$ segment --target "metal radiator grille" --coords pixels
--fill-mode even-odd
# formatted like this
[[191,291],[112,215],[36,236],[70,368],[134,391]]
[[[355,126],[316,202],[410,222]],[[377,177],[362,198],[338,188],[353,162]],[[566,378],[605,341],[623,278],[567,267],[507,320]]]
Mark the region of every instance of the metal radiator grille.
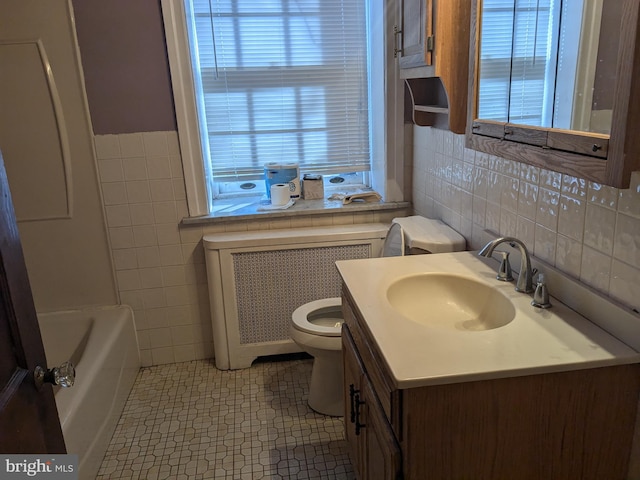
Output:
[[335,264],[337,260],[367,258],[371,257],[371,246],[366,244],[268,251],[233,253],[233,259],[240,338],[240,344],[258,343],[290,339],[288,331],[292,312],[301,305],[317,299],[340,296],[341,281]]

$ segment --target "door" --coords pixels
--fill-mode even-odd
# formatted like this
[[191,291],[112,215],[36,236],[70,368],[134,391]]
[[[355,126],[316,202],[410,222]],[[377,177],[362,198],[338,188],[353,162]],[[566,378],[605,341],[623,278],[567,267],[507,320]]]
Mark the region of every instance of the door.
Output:
[[344,399],[345,413],[344,417],[345,431],[345,437],[350,447],[350,453],[353,466],[358,478],[363,478],[363,464],[361,443],[360,436],[360,425],[356,430],[356,421],[360,422],[360,417],[355,414],[360,405],[356,403],[361,395],[361,381],[364,374],[364,370],[356,352],[356,348],[347,325],[343,324],[342,331],[342,337],[344,392]]
[[0,383],[0,453],[65,453],[65,447],[51,384],[46,384],[40,388],[36,388],[33,373],[36,366],[46,366],[46,360],[19,236],[4,163],[0,153]]
[[392,430],[370,382],[365,375],[361,386],[363,393],[362,416],[365,420],[362,430],[364,434],[365,466],[365,479],[370,480],[394,480],[402,478],[402,470],[401,451]]
[[401,0],[399,3],[399,17],[401,24],[399,29],[400,41],[400,53],[399,64],[400,68],[409,68],[421,66],[428,66],[432,65],[432,49],[429,43],[433,33],[433,0]]
[[402,477],[401,451],[390,425],[364,370],[351,334],[347,325],[343,325],[342,336],[344,378],[345,424],[345,437],[350,447],[352,462],[357,478],[371,480],[394,480]]

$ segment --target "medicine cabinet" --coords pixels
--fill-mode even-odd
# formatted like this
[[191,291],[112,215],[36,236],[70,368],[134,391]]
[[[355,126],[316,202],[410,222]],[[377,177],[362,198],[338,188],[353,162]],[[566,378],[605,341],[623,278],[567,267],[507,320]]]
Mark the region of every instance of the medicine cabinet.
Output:
[[466,130],[466,147],[619,188],[628,188],[631,172],[640,169],[640,95],[639,0],[472,0],[469,69],[468,112]]

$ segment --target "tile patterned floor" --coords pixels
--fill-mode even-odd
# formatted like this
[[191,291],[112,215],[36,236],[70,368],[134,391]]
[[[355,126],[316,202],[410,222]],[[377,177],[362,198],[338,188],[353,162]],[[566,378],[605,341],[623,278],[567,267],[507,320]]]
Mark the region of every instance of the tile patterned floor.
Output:
[[308,385],[312,363],[308,358],[292,360],[260,362],[245,370],[220,371],[209,361],[199,361],[143,368],[131,393],[98,474],[97,480],[116,479],[234,479],[354,479],[344,439],[342,418],[325,417],[314,412],[307,406]]

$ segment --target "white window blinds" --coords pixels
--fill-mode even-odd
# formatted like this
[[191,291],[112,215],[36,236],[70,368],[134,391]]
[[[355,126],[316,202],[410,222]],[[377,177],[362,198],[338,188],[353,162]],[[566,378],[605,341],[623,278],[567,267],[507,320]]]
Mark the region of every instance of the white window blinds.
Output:
[[260,179],[266,162],[299,162],[304,172],[332,173],[370,170],[366,0],[185,0],[190,36],[192,60],[199,100],[203,147],[213,181],[235,181]]
[[538,126],[550,125],[553,112],[559,19],[559,0],[482,0],[482,43],[480,47],[480,59],[479,118]]

